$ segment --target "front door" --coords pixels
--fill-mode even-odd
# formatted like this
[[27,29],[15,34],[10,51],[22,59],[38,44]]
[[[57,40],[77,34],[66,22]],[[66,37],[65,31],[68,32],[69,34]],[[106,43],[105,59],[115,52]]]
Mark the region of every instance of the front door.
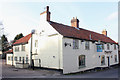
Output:
[[107,56],[108,60],[108,68],[110,65],[110,58],[108,57]]

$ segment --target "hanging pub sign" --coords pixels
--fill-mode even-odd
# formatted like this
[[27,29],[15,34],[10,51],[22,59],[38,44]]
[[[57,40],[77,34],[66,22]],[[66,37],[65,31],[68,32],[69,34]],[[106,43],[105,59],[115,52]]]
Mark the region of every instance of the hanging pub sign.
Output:
[[97,44],[97,52],[102,52],[102,45],[101,44]]

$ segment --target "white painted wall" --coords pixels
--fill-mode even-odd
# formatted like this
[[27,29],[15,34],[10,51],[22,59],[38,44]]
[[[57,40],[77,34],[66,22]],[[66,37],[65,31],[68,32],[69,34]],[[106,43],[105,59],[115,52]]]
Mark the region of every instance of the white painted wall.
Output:
[[[118,57],[118,52],[117,50],[119,49],[114,50],[114,45],[110,45],[111,47],[112,53],[110,54],[105,54],[103,50],[103,52],[97,52],[96,44],[91,42],[90,43],[90,50],[85,50],[85,41],[81,43],[81,40],[79,40],[79,49],[73,49],[73,39],[69,38],[63,38],[63,68],[64,66],[63,71],[64,74],[68,73],[72,73],[86,70],[91,69],[97,67],[106,67],[108,66],[107,59],[106,57],[109,56],[113,55],[112,59],[110,56],[110,65],[117,64],[118,64],[118,62],[114,62],[114,55],[117,55]],[[79,61],[78,58],[80,55],[85,55],[86,57],[86,67],[82,68],[79,68],[78,61]],[[101,55],[105,55],[105,65],[102,66],[101,63]],[[71,48],[70,46],[65,47],[64,44],[65,42],[70,43],[72,44]],[[106,51],[107,44],[105,44],[105,49]]]
[[[29,64],[30,62],[30,43],[26,44],[25,44],[25,51],[21,51],[22,45],[19,45],[13,46],[13,52],[14,54],[13,55],[14,59],[13,57],[14,62],[13,63],[15,67],[16,63],[16,62],[22,63],[22,61],[21,62],[19,61],[19,57],[21,57],[21,61],[22,60],[24,56],[25,61],[27,56],[28,58]],[[15,48],[16,46],[19,47],[19,52],[15,52]],[[17,57],[17,61],[15,61],[15,57]]]
[[[8,65],[12,65],[13,63],[12,59],[13,55],[14,54],[7,54],[6,57],[6,64]],[[8,60],[8,57],[10,57],[10,60]]]

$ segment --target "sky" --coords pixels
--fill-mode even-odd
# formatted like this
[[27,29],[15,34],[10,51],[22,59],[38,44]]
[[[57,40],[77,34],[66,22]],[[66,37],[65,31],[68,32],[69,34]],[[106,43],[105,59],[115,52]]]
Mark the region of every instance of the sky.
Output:
[[63,2],[65,1],[60,2],[50,1],[52,2],[48,2],[36,1],[38,2],[30,1],[31,2],[25,1],[7,1],[9,2],[5,1],[1,3],[0,4],[0,24],[2,24],[4,25],[0,25],[0,29],[4,27],[4,30],[1,31],[7,36],[9,41],[14,39],[15,36],[20,33],[23,33],[24,36],[30,33],[32,29],[38,29],[40,24],[39,25],[40,17],[40,13],[44,11],[46,6],[49,6],[51,14],[51,21],[57,22],[60,23],[67,25],[71,25],[71,23],[70,22],[73,17],[77,17],[78,18],[80,22],[79,23],[80,26],[78,27],[90,30],[96,32],[101,33],[103,29],[106,29],[108,33],[108,37],[110,37],[117,42],[118,42],[118,2],[97,2],[93,1],[89,2],[85,1],[86,2],[79,1]]

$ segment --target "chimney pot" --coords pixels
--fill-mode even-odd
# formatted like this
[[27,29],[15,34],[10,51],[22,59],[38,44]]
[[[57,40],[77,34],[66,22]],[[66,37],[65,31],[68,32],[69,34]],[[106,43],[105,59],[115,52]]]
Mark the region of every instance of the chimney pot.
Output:
[[103,35],[107,36],[107,32],[105,28],[102,32]]
[[74,27],[79,28],[79,21],[76,16],[75,19],[73,16],[73,19],[71,21],[71,26]]

